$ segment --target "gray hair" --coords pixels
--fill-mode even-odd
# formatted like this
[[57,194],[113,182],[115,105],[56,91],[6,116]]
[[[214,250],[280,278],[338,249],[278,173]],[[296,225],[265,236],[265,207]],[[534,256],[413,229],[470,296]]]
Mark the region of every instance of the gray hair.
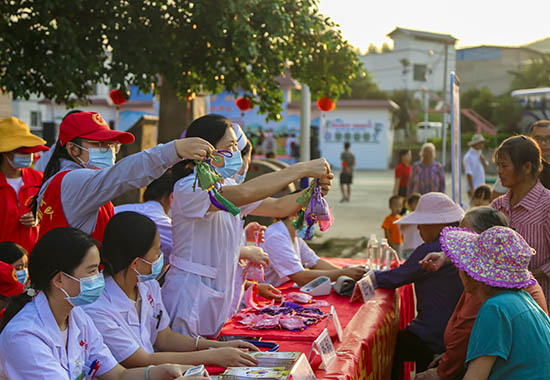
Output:
[[493,208],[488,206],[479,206],[471,209],[467,211],[463,219],[461,224],[467,223],[469,227],[474,231],[472,232],[480,233],[492,227],[499,226],[509,227],[508,218],[504,214]]
[[426,142],[428,143],[423,144],[420,150],[420,155],[422,158],[424,150],[426,149],[430,149],[432,152],[435,159],[436,152],[436,148],[434,144],[430,142]]

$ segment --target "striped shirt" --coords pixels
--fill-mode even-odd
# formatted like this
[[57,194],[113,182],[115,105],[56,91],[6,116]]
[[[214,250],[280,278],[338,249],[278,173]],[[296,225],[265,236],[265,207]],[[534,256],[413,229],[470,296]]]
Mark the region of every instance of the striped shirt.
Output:
[[425,166],[421,161],[417,161],[413,166],[408,185],[408,194],[416,192],[421,194],[425,194],[431,192],[445,192],[445,174],[442,166],[438,161],[434,161],[429,166]]
[[530,246],[536,250],[536,255],[532,256],[529,266],[530,270],[540,269],[548,276],[538,280],[544,292],[547,302],[550,302],[550,190],[546,189],[538,180],[535,185],[519,203],[512,208],[510,204],[511,190],[504,195],[499,197],[493,201],[492,207],[506,215],[509,219],[510,227],[520,233]]

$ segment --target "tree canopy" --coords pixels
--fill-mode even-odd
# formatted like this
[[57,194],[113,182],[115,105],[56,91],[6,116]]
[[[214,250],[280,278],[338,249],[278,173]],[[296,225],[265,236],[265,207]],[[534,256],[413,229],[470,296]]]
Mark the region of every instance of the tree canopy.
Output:
[[285,73],[310,86],[313,98],[327,96],[335,98],[350,90],[349,84],[360,72],[361,66],[353,49],[342,37],[337,25],[333,21],[319,13],[316,0],[203,0],[195,2],[187,0],[106,0],[98,2],[83,0],[17,0],[0,2],[0,88],[18,97],[27,98],[34,93],[59,102],[73,103],[91,96],[95,83],[104,82],[115,88],[125,88],[134,83],[144,92],[166,80],[180,98],[189,98],[200,92],[218,93],[225,90],[235,93],[242,91],[272,120],[279,117],[283,95],[275,78]]
[[545,87],[550,87],[550,54],[545,54],[538,58],[533,59],[531,63],[523,67],[520,71],[512,72],[514,77],[511,83],[512,90]]

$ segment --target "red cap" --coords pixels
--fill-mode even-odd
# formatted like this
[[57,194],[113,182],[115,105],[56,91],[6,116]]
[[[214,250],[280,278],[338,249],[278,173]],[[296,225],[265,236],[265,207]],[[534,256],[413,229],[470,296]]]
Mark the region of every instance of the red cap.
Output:
[[7,297],[15,296],[20,294],[23,292],[24,286],[18,281],[16,273],[15,268],[9,264],[0,261],[0,295]]
[[43,151],[48,151],[51,149],[50,148],[44,145],[36,145],[38,146],[30,147],[22,147],[17,149],[16,151],[17,153],[26,154],[35,153]]
[[60,126],[59,137],[59,142],[63,147],[68,142],[78,137],[94,141],[111,141],[123,144],[128,144],[134,142],[135,138],[131,133],[111,130],[99,113],[93,112],[80,112],[70,114],[63,120]]

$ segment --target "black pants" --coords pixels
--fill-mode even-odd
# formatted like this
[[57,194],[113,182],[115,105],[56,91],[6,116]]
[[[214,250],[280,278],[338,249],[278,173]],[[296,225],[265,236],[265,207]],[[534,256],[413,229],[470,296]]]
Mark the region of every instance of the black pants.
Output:
[[416,363],[416,373],[425,371],[430,363],[433,359],[436,352],[432,351],[419,337],[411,332],[407,329],[403,329],[398,331],[396,346],[393,361],[391,380],[399,380],[401,374],[403,362],[411,361]]

